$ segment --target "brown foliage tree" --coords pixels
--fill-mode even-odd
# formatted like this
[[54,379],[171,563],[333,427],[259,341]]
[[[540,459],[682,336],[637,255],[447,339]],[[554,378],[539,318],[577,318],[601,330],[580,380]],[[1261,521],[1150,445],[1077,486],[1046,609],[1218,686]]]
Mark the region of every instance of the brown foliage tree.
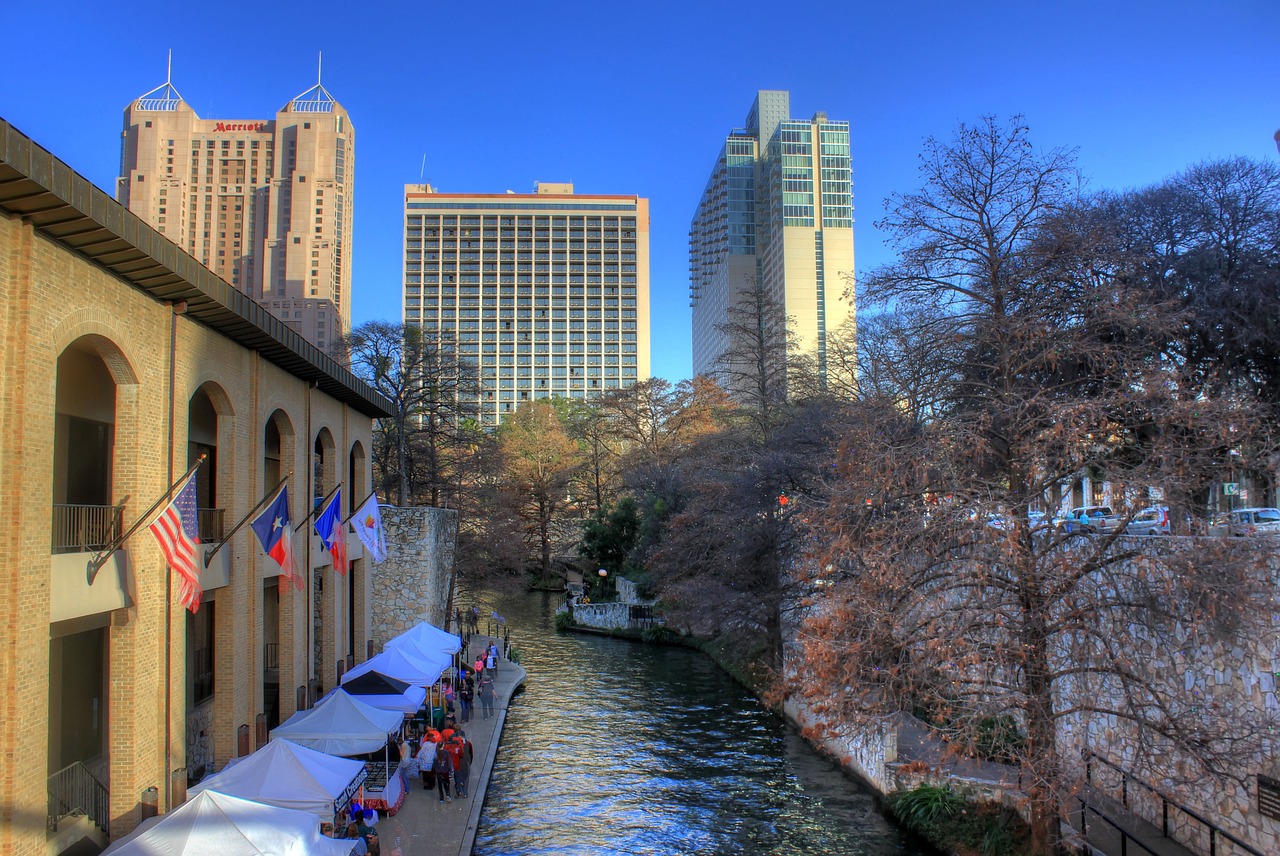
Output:
[[568,488],[575,473],[581,464],[581,451],[575,442],[568,437],[554,405],[546,401],[533,401],[525,404],[503,422],[498,435],[508,496],[516,500],[520,517],[525,523],[530,542],[536,547],[540,581],[545,582],[552,578],[552,524],[568,503]]

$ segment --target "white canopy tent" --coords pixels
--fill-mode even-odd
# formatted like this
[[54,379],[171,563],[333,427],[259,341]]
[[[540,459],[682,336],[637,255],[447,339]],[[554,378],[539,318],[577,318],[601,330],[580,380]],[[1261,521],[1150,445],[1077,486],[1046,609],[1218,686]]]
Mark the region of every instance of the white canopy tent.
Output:
[[451,658],[446,655],[437,654],[435,659],[429,660],[422,658],[412,648],[391,648],[357,665],[343,675],[342,681],[344,684],[370,671],[375,671],[418,687],[428,687],[434,685],[439,679],[442,673],[452,665]]
[[332,839],[320,834],[318,818],[312,813],[281,808],[208,790],[204,790],[186,803],[111,845],[104,853],[114,856],[350,856],[354,842],[350,840]]
[[[406,716],[413,716],[422,707],[425,702],[427,690],[419,686],[410,686],[405,693],[389,694],[370,694],[346,693],[353,698],[369,706],[383,710],[396,711]],[[331,695],[340,692],[346,692],[345,688],[340,687],[332,690],[321,699],[321,703]]]
[[386,642],[384,650],[407,645],[419,649],[425,653],[439,652],[451,657],[462,649],[460,636],[449,633],[426,622],[422,622]]
[[190,790],[192,795],[208,790],[284,808],[311,813],[326,821],[332,821],[335,813],[349,802],[366,776],[365,765],[359,761],[341,758],[305,747],[282,738],[276,738],[257,751],[222,771],[206,778]]
[[358,700],[344,692],[331,694],[314,708],[296,713],[270,733],[272,739],[282,737],[306,747],[333,755],[349,756],[370,753],[386,747],[388,736],[399,731],[404,719],[402,712],[375,708]]

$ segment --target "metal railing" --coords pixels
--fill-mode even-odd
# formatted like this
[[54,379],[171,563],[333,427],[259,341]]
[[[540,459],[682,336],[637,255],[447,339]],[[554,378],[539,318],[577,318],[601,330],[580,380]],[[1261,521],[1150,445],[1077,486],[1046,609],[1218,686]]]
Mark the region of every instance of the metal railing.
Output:
[[[1219,856],[1218,840],[1224,840],[1249,856],[1264,856],[1261,852],[1216,825],[1196,812],[1172,800],[1153,786],[1133,776],[1117,764],[1090,750],[1085,750],[1084,755],[1087,783],[1094,785],[1093,762],[1096,761],[1120,774],[1121,780],[1121,806],[1130,811],[1129,788],[1130,781],[1160,800],[1161,810],[1160,829],[1162,836],[1172,841],[1178,841],[1171,835],[1170,810],[1175,810],[1190,820],[1200,825],[1201,830],[1208,835],[1208,856]],[[1131,840],[1148,853],[1152,851],[1094,808],[1094,813],[1105,820],[1121,833],[1122,854],[1126,852],[1127,842]],[[1082,798],[1082,828],[1084,824],[1085,802]]]
[[223,539],[224,529],[224,509],[216,508],[197,508],[197,514],[199,538],[202,543],[215,543]]
[[99,551],[111,544],[123,531],[122,523],[124,506],[69,504],[54,504],[52,519],[52,552],[56,554],[80,552]]
[[109,790],[93,776],[84,764],[77,761],[50,776],[47,781],[48,804],[47,825],[49,830],[56,832],[60,820],[80,812],[105,833],[109,835]]

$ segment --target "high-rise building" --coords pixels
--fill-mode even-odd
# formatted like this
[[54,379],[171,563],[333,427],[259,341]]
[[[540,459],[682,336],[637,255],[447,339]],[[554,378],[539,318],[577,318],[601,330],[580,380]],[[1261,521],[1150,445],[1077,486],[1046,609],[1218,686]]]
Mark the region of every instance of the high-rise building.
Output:
[[272,119],[202,120],[168,82],[131,102],[125,110],[117,200],[232,285],[255,300],[323,351],[346,332],[350,316],[352,221],[355,133],[348,114],[319,83],[285,104]]
[[854,314],[853,284],[854,252],[849,123],[829,120],[821,111],[809,120],[790,120],[788,91],[759,91],[743,128],[733,130],[726,139],[690,226],[690,257],[694,374],[720,375],[720,357],[732,347],[726,330],[730,308],[757,282],[786,315],[800,352],[815,355],[819,373],[826,374],[828,336]]
[[576,195],[571,184],[538,183],[533,194],[441,194],[427,184],[405,185],[403,321],[444,342],[456,343],[459,356],[477,366],[480,384],[479,409],[482,423],[493,427],[525,401],[554,396],[584,398],[647,379],[650,371],[649,332],[649,200],[637,196]]

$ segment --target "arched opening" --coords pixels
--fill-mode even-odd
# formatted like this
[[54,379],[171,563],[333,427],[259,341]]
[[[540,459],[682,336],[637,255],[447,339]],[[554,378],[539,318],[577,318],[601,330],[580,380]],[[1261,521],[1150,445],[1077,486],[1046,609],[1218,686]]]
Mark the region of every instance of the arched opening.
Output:
[[336,454],[336,445],[332,435],[327,428],[321,428],[316,434],[313,450],[313,493],[317,504],[337,485],[340,471]]
[[[119,387],[136,384],[136,377],[117,346],[100,335],[86,335],[74,341],[59,355],[56,365],[54,414],[51,553],[97,552],[115,543],[122,533],[124,505],[115,501],[115,461]],[[82,793],[109,788],[108,740],[110,717],[108,612],[99,612],[49,624],[48,756],[49,787],[60,793]]]
[[[262,582],[263,667],[262,671],[263,713],[267,730],[280,725],[280,604],[278,576],[268,576]],[[286,462],[293,460],[294,436],[292,423],[283,411],[276,410],[264,425],[261,490],[264,496],[278,485],[287,471]]]
[[[331,662],[330,656],[337,657],[340,644],[338,617],[342,614],[340,600],[342,590],[331,585],[332,591],[325,596],[325,575],[316,572],[312,578],[314,589],[313,596],[315,604],[311,618],[312,624],[312,656],[318,676],[328,674],[327,664]],[[328,494],[334,490],[342,473],[333,436],[328,428],[321,428],[316,434],[313,445],[312,468],[313,506],[317,513]],[[308,536],[314,530],[308,526]],[[322,686],[317,688],[316,693],[322,692]]]
[[[356,560],[351,563],[347,581],[347,668],[353,667],[356,653],[359,649],[358,642],[363,636],[363,618],[365,606],[364,591],[364,577],[367,560]],[[350,449],[348,461],[347,483],[349,487],[346,515],[350,517],[368,493],[367,465],[365,452],[361,443],[355,442]]]
[[104,344],[95,337],[83,337],[64,350],[57,360],[53,477],[53,553],[100,551],[121,533],[123,506],[114,506],[112,497],[116,410],[116,379],[100,351]]
[[205,455],[205,461],[197,472],[196,483],[200,538],[202,543],[216,542],[222,538],[225,524],[225,504],[219,501],[220,496],[219,471],[221,464],[218,445],[219,429],[219,413],[210,394],[210,384],[205,384],[191,397],[188,407],[188,446],[187,467],[193,466],[201,454]]

